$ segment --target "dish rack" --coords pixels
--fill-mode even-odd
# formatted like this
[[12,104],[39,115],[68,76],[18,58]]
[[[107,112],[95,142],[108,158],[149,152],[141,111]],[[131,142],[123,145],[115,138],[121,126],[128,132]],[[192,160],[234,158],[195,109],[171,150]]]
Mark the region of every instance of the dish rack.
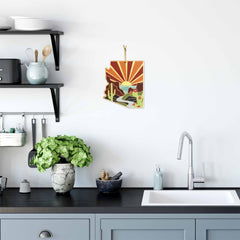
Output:
[[25,116],[26,115],[22,114],[22,127],[21,125],[22,132],[12,133],[6,133],[4,132],[3,123],[3,116],[4,115],[0,114],[0,147],[21,147],[25,145],[25,134],[24,130],[25,122]]

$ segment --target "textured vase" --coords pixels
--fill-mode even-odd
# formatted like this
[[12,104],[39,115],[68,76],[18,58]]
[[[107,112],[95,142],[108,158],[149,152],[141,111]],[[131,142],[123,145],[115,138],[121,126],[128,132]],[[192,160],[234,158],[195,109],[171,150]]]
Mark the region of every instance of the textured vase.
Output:
[[74,165],[73,165],[70,163],[63,163],[61,164],[55,164],[52,168],[52,186],[54,190],[58,193],[63,193],[61,194],[67,193],[72,190],[73,186],[74,186],[75,176],[75,172]]

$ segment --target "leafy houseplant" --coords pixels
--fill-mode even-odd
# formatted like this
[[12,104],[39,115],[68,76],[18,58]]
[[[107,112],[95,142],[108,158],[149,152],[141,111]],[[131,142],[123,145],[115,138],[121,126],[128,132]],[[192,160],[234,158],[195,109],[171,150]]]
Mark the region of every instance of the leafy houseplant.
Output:
[[68,136],[64,135],[64,136],[59,135],[55,137],[44,138],[39,142],[35,146],[37,153],[30,164],[35,164],[40,172],[43,172],[57,163],[71,163],[75,166],[80,167],[90,166],[88,165],[94,160],[90,153],[90,148],[85,145],[83,140],[74,136]]
[[[40,172],[44,172],[48,168],[52,167],[52,185],[56,192],[60,192],[62,193],[70,191],[74,184],[75,175],[74,166],[81,167],[89,166],[89,164],[94,160],[90,152],[90,147],[86,146],[83,140],[74,136],[63,136],[59,135],[55,137],[44,138],[39,142],[35,146],[37,153],[32,160],[30,164],[35,164]],[[59,169],[58,171],[57,165]],[[62,185],[66,185],[65,187]]]

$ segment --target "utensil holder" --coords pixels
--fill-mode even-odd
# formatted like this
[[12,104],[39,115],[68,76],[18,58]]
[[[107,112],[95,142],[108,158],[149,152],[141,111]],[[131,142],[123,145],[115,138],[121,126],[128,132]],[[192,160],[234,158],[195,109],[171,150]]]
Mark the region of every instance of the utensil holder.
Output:
[[22,114],[22,132],[12,133],[6,133],[2,131],[4,131],[3,124],[3,115],[4,114],[0,113],[0,130],[3,132],[0,132],[0,147],[21,147],[25,145],[25,137],[26,133],[24,132],[25,122],[25,116],[26,115]]
[[25,133],[0,133],[0,147],[21,147],[25,145]]

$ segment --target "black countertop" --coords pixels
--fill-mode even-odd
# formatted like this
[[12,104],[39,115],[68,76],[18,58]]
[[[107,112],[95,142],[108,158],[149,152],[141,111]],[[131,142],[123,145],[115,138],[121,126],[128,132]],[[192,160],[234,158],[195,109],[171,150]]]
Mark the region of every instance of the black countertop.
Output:
[[[221,207],[205,206],[182,206],[142,207],[141,203],[144,189],[140,188],[123,188],[119,193],[111,194],[100,194],[96,188],[76,188],[71,191],[70,195],[65,196],[57,195],[53,189],[49,188],[33,188],[31,194],[20,194],[18,188],[9,188],[4,191],[3,196],[0,196],[0,213],[162,213],[167,214],[172,213],[176,214],[209,213],[219,214],[232,213],[240,213],[240,206],[225,206]],[[239,197],[240,195],[240,189],[228,189],[231,190],[236,190]]]

